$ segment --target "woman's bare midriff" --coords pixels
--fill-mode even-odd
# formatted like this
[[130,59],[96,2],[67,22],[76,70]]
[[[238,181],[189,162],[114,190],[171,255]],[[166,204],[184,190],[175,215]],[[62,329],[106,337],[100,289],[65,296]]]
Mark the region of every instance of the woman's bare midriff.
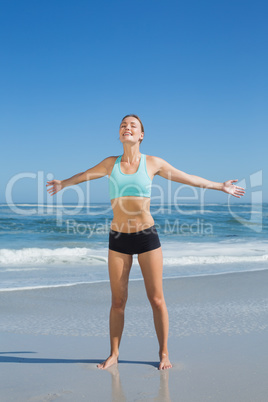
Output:
[[118,232],[127,233],[132,233],[144,230],[154,225],[154,220],[150,213],[150,198],[140,197],[127,196],[114,199],[111,202],[114,216],[111,225],[111,229]]

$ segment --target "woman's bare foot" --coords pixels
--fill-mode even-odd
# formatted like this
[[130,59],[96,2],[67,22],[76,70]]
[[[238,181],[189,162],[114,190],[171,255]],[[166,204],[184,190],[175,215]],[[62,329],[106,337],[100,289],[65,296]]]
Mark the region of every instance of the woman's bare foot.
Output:
[[98,368],[101,369],[106,369],[112,366],[113,365],[118,363],[118,355],[110,355],[105,361],[97,365]]
[[157,369],[162,370],[168,369],[172,367],[172,364],[171,364],[167,354],[162,353],[160,356],[160,361],[159,368]]

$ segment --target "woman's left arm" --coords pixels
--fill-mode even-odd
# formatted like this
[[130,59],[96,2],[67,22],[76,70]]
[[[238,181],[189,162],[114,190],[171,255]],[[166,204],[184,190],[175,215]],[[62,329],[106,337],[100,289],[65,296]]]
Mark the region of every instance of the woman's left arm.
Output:
[[211,181],[198,176],[188,174],[184,172],[177,169],[164,160],[160,158],[154,157],[152,161],[153,163],[155,174],[167,179],[173,181],[192,186],[197,187],[222,191],[232,195],[239,198],[245,194],[244,188],[232,184],[239,180],[229,180],[222,183],[216,182]]

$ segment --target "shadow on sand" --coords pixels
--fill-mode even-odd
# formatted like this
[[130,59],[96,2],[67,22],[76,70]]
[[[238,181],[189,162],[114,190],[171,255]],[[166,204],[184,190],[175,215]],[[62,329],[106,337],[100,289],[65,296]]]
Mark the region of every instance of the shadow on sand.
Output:
[[[18,355],[27,354],[31,355],[37,353],[32,351],[13,351],[8,352],[0,352],[0,363],[15,363],[20,364],[24,363],[29,364],[68,364],[72,363],[75,364],[79,363],[84,364],[94,364],[97,371],[97,364],[103,362],[105,359],[71,359],[49,358],[10,356],[11,355]],[[112,380],[111,389],[112,401],[117,401],[126,402],[127,400],[121,382],[118,366],[117,364],[104,371],[109,372]],[[156,402],[171,402],[169,391],[168,378],[169,380],[169,370],[160,370],[160,379],[158,394],[152,400]],[[147,361],[119,360],[120,365],[124,364],[147,365],[152,366],[157,369],[158,369],[159,362],[151,361]]]
[[[77,364],[77,363],[88,364],[98,364],[104,361],[106,359],[75,359],[45,358],[25,357],[9,356],[7,355],[24,354],[34,354],[37,352],[29,351],[16,351],[12,352],[0,352],[0,363],[25,363],[30,364],[28,363],[37,364],[68,364],[72,363]],[[128,364],[149,365],[158,368],[158,362],[146,361],[119,360],[119,364]]]

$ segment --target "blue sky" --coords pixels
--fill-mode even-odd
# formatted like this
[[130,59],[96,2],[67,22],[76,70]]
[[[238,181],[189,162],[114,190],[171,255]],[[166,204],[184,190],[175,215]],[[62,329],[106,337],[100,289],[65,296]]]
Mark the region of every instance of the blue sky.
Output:
[[[231,179],[245,180],[248,191],[244,201],[251,201],[250,176],[261,169],[263,184],[257,189],[263,192],[264,201],[268,202],[268,165],[267,160],[268,94],[268,47],[267,2],[258,0],[220,0],[160,1],[154,0],[114,1],[56,0],[42,1],[0,0],[0,29],[1,51],[0,78],[0,123],[1,145],[0,202],[5,202],[6,188],[11,193],[14,202],[37,202],[39,189],[39,201],[47,202],[47,196],[41,194],[48,174],[53,174],[55,178],[64,179],[93,166],[109,155],[121,155],[122,149],[118,137],[118,128],[122,117],[130,112],[141,116],[145,129],[145,137],[140,152],[162,157],[178,169],[216,181]],[[106,178],[90,183],[90,202],[108,202],[108,184]],[[228,195],[210,190],[206,195],[206,202],[226,202]],[[75,191],[67,190],[63,202],[76,202]],[[156,178],[155,183],[167,188],[164,179]],[[182,195],[192,195],[190,190],[184,189]],[[179,184],[172,184],[173,192]]]

